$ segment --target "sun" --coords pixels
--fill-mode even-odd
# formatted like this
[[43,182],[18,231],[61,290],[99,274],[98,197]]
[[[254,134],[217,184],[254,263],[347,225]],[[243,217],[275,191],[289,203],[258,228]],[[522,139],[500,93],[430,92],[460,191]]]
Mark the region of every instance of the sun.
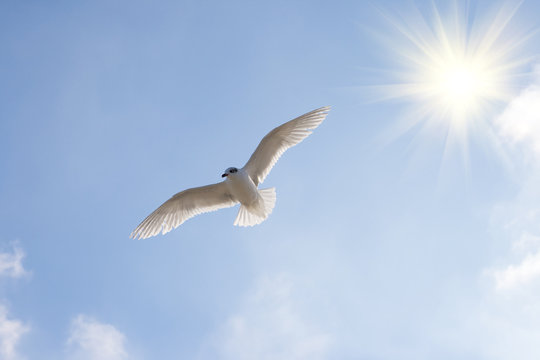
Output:
[[503,94],[502,90],[497,88],[497,75],[481,57],[455,59],[453,56],[439,63],[435,63],[423,74],[425,81],[423,85],[425,93],[432,94],[429,100],[434,108],[442,109],[450,121],[465,121],[478,113],[481,106],[485,101],[495,99]]
[[371,87],[383,99],[401,99],[410,104],[413,110],[407,115],[408,124],[400,131],[404,132],[420,123],[436,124],[448,133],[447,139],[453,137],[462,142],[466,141],[471,129],[479,129],[483,125],[489,125],[490,114],[497,105],[503,104],[511,98],[517,81],[530,61],[517,51],[527,37],[510,30],[510,25],[520,4],[501,3],[497,8],[472,10],[466,6],[460,7],[457,2],[450,2],[447,8],[441,10],[434,5],[430,8],[421,10],[416,8],[409,14],[400,14],[392,17],[383,11],[383,16],[387,19],[391,29],[398,30],[391,36],[379,39],[386,43],[392,69],[382,73],[380,82],[389,82]]
[[479,68],[475,68],[470,64],[465,63],[459,64],[443,69],[437,74],[434,85],[438,87],[445,102],[448,106],[457,107],[468,107],[472,105],[484,94],[485,84],[487,80]]

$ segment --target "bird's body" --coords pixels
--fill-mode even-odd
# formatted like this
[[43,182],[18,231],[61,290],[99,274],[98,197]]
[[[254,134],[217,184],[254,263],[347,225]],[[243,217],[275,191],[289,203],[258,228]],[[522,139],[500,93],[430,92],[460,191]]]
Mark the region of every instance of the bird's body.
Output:
[[241,205],[239,212],[234,224],[241,226],[250,226],[258,224],[266,219],[271,213],[275,204],[275,188],[259,190],[245,169],[242,168],[233,173],[228,174],[225,182],[234,201],[238,201]]
[[156,235],[161,232],[166,233],[178,226],[188,219],[198,214],[233,206],[238,203],[241,205],[234,224],[238,226],[251,226],[261,223],[270,215],[274,207],[276,199],[275,188],[258,189],[258,185],[263,181],[284,151],[300,142],[310,134],[312,129],[316,128],[325,119],[330,107],[324,107],[305,114],[286,123],[274,129],[264,137],[244,167],[239,169],[232,167],[228,168],[222,176],[226,178],[224,182],[190,189],[178,193],[163,204],[151,214],[132,232],[131,237],[136,238],[147,238]]
[[237,201],[246,206],[250,206],[257,202],[257,201],[260,196],[257,187],[244,169],[238,169],[238,171],[227,175],[225,182],[233,200]]

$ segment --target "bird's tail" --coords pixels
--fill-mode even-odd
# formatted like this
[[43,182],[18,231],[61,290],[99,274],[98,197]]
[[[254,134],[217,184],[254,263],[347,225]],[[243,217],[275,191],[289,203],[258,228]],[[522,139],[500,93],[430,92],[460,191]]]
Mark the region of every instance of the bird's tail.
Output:
[[241,205],[237,216],[234,223],[235,226],[242,226],[244,227],[257,225],[264,221],[271,213],[275,205],[276,199],[276,195],[275,188],[259,189],[259,200],[254,204],[249,206]]

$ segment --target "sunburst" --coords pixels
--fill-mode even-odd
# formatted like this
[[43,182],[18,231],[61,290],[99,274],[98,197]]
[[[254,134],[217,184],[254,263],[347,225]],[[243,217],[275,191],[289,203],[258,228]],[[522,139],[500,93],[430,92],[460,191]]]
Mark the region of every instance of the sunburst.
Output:
[[509,29],[520,4],[500,4],[496,10],[485,11],[482,16],[473,13],[468,6],[461,6],[454,1],[451,6],[443,12],[433,5],[430,10],[422,12],[417,9],[409,15],[391,17],[386,13],[382,13],[398,33],[386,39],[392,56],[394,70],[385,72],[383,78],[392,79],[390,83],[373,87],[385,99],[402,99],[413,105],[413,110],[398,132],[404,132],[422,122],[434,124],[448,132],[446,138],[452,137],[465,144],[470,128],[478,128],[482,123],[489,126],[490,114],[498,104],[503,104],[510,99],[520,77],[524,75],[524,68],[531,60],[519,54],[519,49],[527,37]]

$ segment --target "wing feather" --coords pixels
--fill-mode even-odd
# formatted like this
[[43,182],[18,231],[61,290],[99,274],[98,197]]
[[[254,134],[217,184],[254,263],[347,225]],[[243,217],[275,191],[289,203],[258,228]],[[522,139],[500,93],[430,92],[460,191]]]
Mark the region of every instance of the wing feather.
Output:
[[256,185],[262,183],[277,161],[287,149],[298,144],[312,133],[312,130],[318,127],[326,117],[331,107],[327,106],[309,112],[275,128],[264,137],[244,167]]
[[224,182],[195,188],[188,189],[178,193],[173,196],[143,220],[131,234],[130,237],[136,239],[143,239],[157,235],[161,232],[164,234],[174,229],[190,218],[199,214],[234,206],[237,203],[231,197]]

